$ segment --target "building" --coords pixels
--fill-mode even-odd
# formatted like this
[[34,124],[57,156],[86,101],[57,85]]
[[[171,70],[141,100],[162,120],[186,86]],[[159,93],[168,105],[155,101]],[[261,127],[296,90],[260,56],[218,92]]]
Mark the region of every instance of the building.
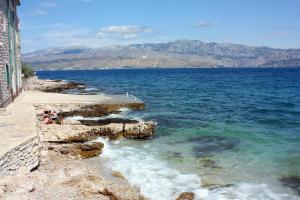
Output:
[[19,32],[19,26],[18,28],[19,21],[17,15],[17,8],[20,4],[20,0],[0,0],[0,52],[1,50],[0,57],[0,107],[4,107],[8,104],[13,101],[16,96],[21,92],[22,86],[22,80],[21,57],[20,51]]

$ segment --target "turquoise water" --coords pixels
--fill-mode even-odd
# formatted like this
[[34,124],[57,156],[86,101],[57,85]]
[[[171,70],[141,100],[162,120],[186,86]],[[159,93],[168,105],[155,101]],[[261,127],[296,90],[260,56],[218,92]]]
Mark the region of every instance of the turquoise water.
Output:
[[[122,165],[128,167],[122,172],[126,175],[134,177],[139,171],[150,174],[154,171],[161,171],[162,167],[177,171],[174,173],[196,175],[200,180],[199,187],[204,190],[210,185],[219,185],[219,189],[211,189],[207,192],[217,194],[221,193],[228,199],[298,199],[297,194],[280,183],[279,179],[288,176],[300,176],[300,69],[253,69],[138,69],[116,70],[80,71],[46,72],[37,72],[40,78],[71,80],[85,83],[90,87],[86,92],[100,92],[112,94],[129,93],[137,96],[145,101],[147,106],[146,110],[142,112],[126,111],[123,115],[128,118],[139,118],[145,120],[153,120],[157,122],[156,136],[153,140],[139,141],[124,140],[119,144],[110,144],[115,153],[110,155],[127,157],[128,163]],[[181,189],[171,185],[177,180],[169,179],[161,180],[157,174],[152,174],[153,180],[149,178],[146,182],[154,182],[148,186],[154,187],[155,181],[160,181],[161,187],[165,186],[170,189],[170,193],[177,193]],[[142,162],[145,169],[136,169],[131,161]],[[130,181],[139,186],[138,177]],[[150,193],[150,189],[146,187],[142,191]],[[169,199],[165,196],[157,199]],[[148,197],[156,198],[149,193]],[[161,164],[153,165],[153,161]],[[204,195],[201,190],[199,196]],[[168,184],[165,180],[171,180]],[[153,166],[148,168],[144,165]],[[211,196],[207,195],[207,200]]]

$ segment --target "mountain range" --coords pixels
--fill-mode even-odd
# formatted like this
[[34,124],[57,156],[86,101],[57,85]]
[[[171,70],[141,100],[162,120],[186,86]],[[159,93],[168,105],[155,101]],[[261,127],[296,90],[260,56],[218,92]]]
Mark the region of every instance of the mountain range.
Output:
[[267,47],[253,47],[245,45],[228,43],[207,43],[197,40],[179,40],[171,42],[161,43],[135,44],[124,46],[115,46],[96,48],[75,47],[63,48],[51,48],[39,50],[31,53],[22,54],[22,61],[30,65],[36,70],[65,70],[88,69],[111,68],[122,68],[169,67],[258,67],[300,67],[300,49],[279,49]]

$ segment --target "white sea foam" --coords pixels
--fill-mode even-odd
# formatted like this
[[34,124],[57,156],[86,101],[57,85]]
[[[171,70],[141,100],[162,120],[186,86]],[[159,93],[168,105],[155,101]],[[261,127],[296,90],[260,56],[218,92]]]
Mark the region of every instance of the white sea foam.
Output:
[[198,176],[190,174],[182,174],[176,170],[169,168],[165,162],[159,161],[149,154],[145,152],[138,151],[138,149],[131,147],[116,148],[105,140],[101,138],[97,139],[105,143],[105,147],[102,156],[111,159],[111,167],[115,170],[120,171],[128,180],[131,184],[137,186],[141,188],[141,192],[147,197],[156,200],[168,200],[176,197],[180,192],[191,191],[195,193],[200,199],[206,196],[208,192],[207,190],[200,187],[200,180]]
[[210,200],[223,200],[232,199],[239,200],[243,199],[258,200],[263,200],[267,199],[274,200],[295,200],[300,198],[286,194],[277,194],[271,191],[267,184],[262,184],[239,183],[231,187],[221,188],[211,191],[202,187],[201,186],[201,181],[200,177],[194,174],[184,174],[168,166],[167,162],[156,159],[149,151],[147,147],[140,149],[133,147],[126,147],[111,143],[101,137],[97,140],[105,143],[104,150],[101,157],[105,158],[109,158],[110,162],[107,164],[114,170],[120,171],[124,175],[131,185],[138,186],[141,190],[141,192],[144,196],[153,200],[168,200],[175,199],[181,192],[194,192],[197,200],[203,199]]
[[98,89],[94,87],[89,87],[91,88],[86,88],[85,91],[94,91]]
[[131,109],[123,107],[124,108],[120,108],[119,111],[123,113],[127,113],[131,111]]

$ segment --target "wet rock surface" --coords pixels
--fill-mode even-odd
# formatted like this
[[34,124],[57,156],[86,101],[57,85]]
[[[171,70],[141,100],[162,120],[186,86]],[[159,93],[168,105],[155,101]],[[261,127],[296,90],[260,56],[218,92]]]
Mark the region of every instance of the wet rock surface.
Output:
[[111,110],[106,107],[108,106],[100,105],[90,105],[86,106],[81,106],[83,107],[77,110],[73,110],[65,112],[58,113],[60,114],[58,115],[66,117],[81,116],[86,118],[89,117],[101,117],[106,116],[110,114],[117,114],[121,112],[117,110]]
[[195,198],[195,194],[191,192],[184,192],[180,194],[179,197],[176,198],[176,200],[194,200]]
[[147,139],[152,137],[153,136],[155,127],[155,123],[151,122],[141,122],[137,124],[126,124],[126,126],[124,126],[123,135],[125,138],[130,139]]
[[190,141],[194,143],[193,151],[195,155],[199,157],[209,155],[211,154],[220,152],[233,149],[234,148],[240,143],[240,140],[237,138],[232,137],[214,136],[198,136],[200,137],[195,137],[190,140]]
[[292,189],[298,193],[300,196],[300,176],[292,176],[288,177],[284,177],[280,179],[280,181],[282,184],[283,185]]
[[130,124],[136,124],[140,122],[136,120],[135,120],[119,118],[108,118],[110,119],[96,120],[79,120],[81,124],[88,126],[96,126],[107,125],[113,123]]
[[86,118],[91,117],[101,117],[106,116],[110,114],[118,114],[122,111],[119,111],[120,109],[125,107],[130,109],[137,110],[144,110],[145,106],[144,103],[139,103],[121,104],[114,104],[106,103],[108,104],[90,105],[81,105],[79,109],[75,109],[62,112],[58,113],[66,117],[81,116]]

